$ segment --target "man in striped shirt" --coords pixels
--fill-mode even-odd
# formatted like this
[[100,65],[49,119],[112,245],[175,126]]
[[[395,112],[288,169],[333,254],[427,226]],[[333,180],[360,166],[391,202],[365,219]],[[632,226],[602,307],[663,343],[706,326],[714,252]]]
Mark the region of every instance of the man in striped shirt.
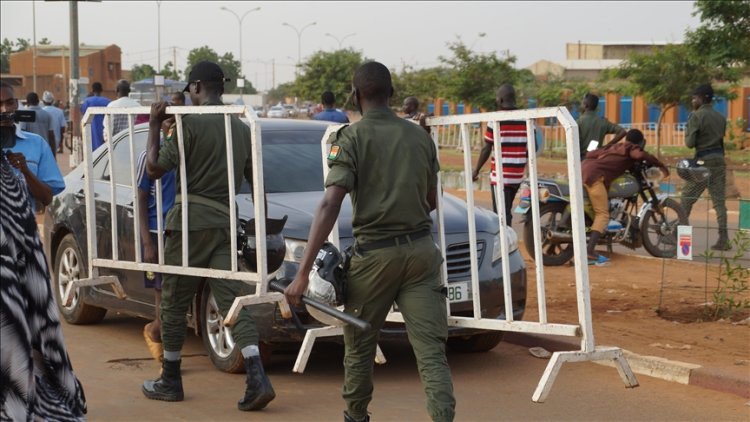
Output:
[[[499,136],[501,151],[501,156],[506,224],[510,226],[512,218],[512,204],[523,178],[528,156],[527,145],[527,130],[525,121],[503,121],[498,123],[500,132]],[[498,181],[495,159],[492,155],[494,139],[492,125],[488,124],[484,139],[485,144],[478,157],[476,166],[473,172],[473,180],[478,180],[479,172],[487,160],[492,156],[490,175],[493,209],[497,214],[497,199],[495,195],[495,187]],[[516,95],[513,86],[509,84],[504,84],[496,91],[496,98],[497,110],[516,110]]]

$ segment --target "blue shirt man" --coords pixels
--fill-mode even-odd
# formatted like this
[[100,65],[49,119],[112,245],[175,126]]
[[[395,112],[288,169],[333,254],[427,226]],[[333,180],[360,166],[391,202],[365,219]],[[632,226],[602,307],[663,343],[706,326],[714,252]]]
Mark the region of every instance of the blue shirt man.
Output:
[[[81,105],[81,113],[85,114],[86,110],[90,107],[106,107],[111,100],[101,95],[103,88],[100,82],[96,82],[92,85],[93,95],[86,98]],[[96,115],[93,119],[91,126],[92,150],[95,150],[104,143],[103,130],[104,115]]]
[[[49,187],[53,195],[60,193],[65,187],[65,183],[54,156],[47,142],[40,136],[33,133],[23,131],[16,125],[16,144],[11,148],[3,149],[3,153],[10,152],[15,159],[21,160],[19,155],[22,155],[24,163],[13,170],[25,181],[28,187],[31,181],[27,180],[28,176],[34,177],[40,182]],[[30,198],[33,198],[43,203],[46,201],[34,194],[33,190],[29,188]],[[37,201],[32,201],[32,209],[36,209],[35,202]],[[21,168],[25,165],[29,175]]]
[[336,109],[335,108],[335,95],[330,91],[326,91],[322,94],[321,101],[324,106],[324,110],[312,117],[314,120],[329,121],[339,123],[349,123],[349,120],[346,114]]

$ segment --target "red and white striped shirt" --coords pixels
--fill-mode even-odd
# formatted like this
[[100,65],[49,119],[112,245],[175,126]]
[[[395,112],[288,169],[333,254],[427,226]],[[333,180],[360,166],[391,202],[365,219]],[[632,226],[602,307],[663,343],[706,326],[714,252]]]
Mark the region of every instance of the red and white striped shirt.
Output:
[[[498,123],[500,130],[500,136],[501,158],[503,173],[504,185],[517,185],[522,182],[528,155],[527,140],[527,130],[525,121],[507,121]],[[492,155],[490,181],[492,185],[497,185],[497,177],[494,154]],[[494,137],[492,126],[488,124],[485,136],[485,142],[490,143],[494,143]]]

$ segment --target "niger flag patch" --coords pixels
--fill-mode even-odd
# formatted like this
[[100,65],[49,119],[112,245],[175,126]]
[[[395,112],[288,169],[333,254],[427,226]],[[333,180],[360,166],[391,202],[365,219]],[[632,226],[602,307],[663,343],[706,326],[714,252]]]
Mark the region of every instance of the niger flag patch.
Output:
[[337,145],[333,145],[329,153],[328,158],[330,160],[335,160],[338,156],[340,151],[340,147]]

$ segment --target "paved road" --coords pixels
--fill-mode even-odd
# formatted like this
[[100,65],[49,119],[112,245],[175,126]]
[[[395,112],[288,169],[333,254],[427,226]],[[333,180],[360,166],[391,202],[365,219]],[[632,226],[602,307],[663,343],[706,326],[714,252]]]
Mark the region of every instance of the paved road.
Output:
[[[342,376],[342,347],[337,344],[320,344],[314,350],[305,374],[293,374],[291,370],[297,351],[276,354],[268,370],[278,398],[264,411],[252,414],[238,412],[235,404],[244,390],[244,376],[221,373],[212,367],[204,352],[199,338],[190,335],[184,352],[183,371],[186,400],[180,404],[146,400],[139,389],[142,381],[157,374],[159,368],[149,356],[141,336],[143,320],[115,315],[94,326],[64,326],[67,346],[75,369],[86,391],[90,421],[211,420],[324,421],[341,420],[343,405],[340,395]],[[458,404],[456,421],[537,420],[662,420],[745,420],[750,419],[750,409],[745,400],[736,396],[639,376],[641,386],[635,389],[625,389],[615,369],[591,363],[565,364],[546,403],[539,404],[531,402],[531,396],[547,362],[530,356],[524,347],[502,343],[488,354],[449,354]],[[374,421],[428,421],[413,356],[407,344],[396,342],[382,345],[389,363],[377,367],[375,397],[370,409]]]

